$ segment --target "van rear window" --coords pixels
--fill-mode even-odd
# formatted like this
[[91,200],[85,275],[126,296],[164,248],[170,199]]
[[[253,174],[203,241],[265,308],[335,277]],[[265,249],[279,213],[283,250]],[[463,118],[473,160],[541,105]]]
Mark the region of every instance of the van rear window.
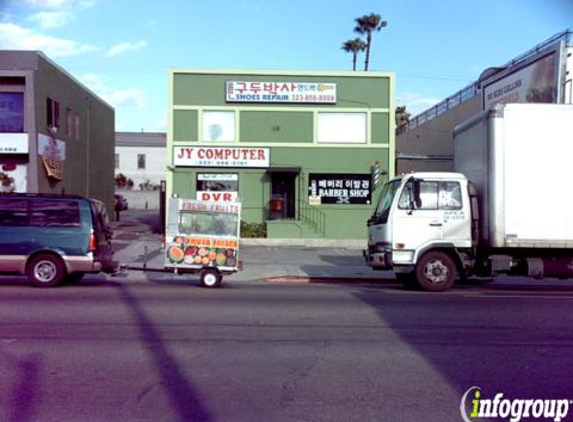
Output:
[[78,203],[74,201],[44,200],[32,200],[31,207],[31,225],[33,226],[68,227],[75,227],[80,226],[80,215]]

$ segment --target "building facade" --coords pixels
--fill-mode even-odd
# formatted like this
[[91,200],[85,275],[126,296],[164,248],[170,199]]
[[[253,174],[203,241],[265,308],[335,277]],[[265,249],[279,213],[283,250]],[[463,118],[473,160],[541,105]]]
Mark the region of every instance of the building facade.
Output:
[[397,172],[424,171],[453,171],[453,132],[455,127],[482,111],[501,103],[539,102],[573,104],[573,31],[567,30],[553,36],[501,66],[492,67],[483,71],[479,79],[419,115],[412,117],[407,125],[399,130],[396,141]]
[[113,194],[114,188],[113,171],[114,128],[115,122],[114,109],[40,52],[28,51],[0,51],[0,187],[3,191],[36,193],[75,194],[99,199],[105,202],[109,210],[113,210]]
[[166,169],[166,133],[126,132],[117,132],[115,136],[115,176],[122,174],[133,181],[133,190],[149,190],[156,189],[165,178]]
[[394,171],[394,74],[373,72],[300,72],[278,71],[211,71],[176,69],[170,72],[169,121],[167,139],[167,195],[215,201],[239,200],[242,204],[242,220],[248,223],[263,225],[269,238],[313,238],[364,239],[366,234],[365,224],[373,209],[377,183],[385,181]]

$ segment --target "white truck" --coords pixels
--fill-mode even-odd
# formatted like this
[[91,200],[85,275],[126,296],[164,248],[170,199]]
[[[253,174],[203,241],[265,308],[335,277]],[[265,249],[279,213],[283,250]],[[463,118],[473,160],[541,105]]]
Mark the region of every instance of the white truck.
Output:
[[490,277],[498,274],[517,275],[539,278],[546,277],[568,278],[573,276],[573,105],[555,104],[507,104],[485,111],[454,129],[454,173],[410,173],[391,180],[384,185],[376,208],[368,223],[368,249],[364,251],[365,260],[374,270],[391,270],[404,285],[430,291],[446,291],[457,279],[472,276]]

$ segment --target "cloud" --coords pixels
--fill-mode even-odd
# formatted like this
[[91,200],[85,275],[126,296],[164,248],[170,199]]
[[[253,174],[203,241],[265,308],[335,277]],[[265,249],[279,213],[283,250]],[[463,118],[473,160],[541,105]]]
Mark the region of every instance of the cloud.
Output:
[[101,50],[100,48],[92,45],[80,43],[72,40],[45,35],[36,32],[12,23],[0,23],[0,44],[3,49],[20,50],[36,50],[44,52],[49,58],[67,57]]
[[23,0],[22,2],[30,7],[38,9],[60,9],[68,7],[73,7],[77,6],[82,7],[91,7],[95,4],[96,0]]
[[31,15],[28,19],[33,22],[38,24],[41,28],[46,29],[54,28],[64,26],[73,21],[75,16],[71,13],[66,11],[58,11],[46,12],[44,11]]
[[124,107],[128,107],[145,108],[147,105],[147,96],[143,90],[136,88],[119,89],[117,90],[110,88],[111,84],[111,78],[109,77],[91,73],[81,76],[79,80],[103,99],[115,108]]
[[412,92],[404,92],[398,94],[396,100],[397,104],[401,106],[406,106],[406,111],[410,113],[413,116],[417,115],[430,108],[438,103],[443,100],[438,98],[425,96],[423,94]]
[[128,42],[114,45],[107,50],[106,55],[108,57],[112,57],[124,53],[128,51],[136,51],[141,49],[147,46],[147,41],[140,41],[134,43]]
[[146,96],[144,92],[139,89],[134,88],[130,89],[118,90],[113,91],[108,94],[103,94],[104,99],[115,107],[130,106],[141,108],[145,107],[147,105]]

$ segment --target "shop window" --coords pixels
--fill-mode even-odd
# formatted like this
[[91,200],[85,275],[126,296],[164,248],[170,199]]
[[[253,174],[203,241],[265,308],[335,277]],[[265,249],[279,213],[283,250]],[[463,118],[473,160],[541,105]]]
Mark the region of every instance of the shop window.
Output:
[[202,136],[204,141],[217,142],[235,142],[235,113],[232,111],[203,111],[202,116]]
[[199,200],[219,202],[229,202],[236,201],[238,197],[238,174],[234,173],[201,173],[197,174],[196,191],[197,199]]
[[317,143],[334,143],[338,144],[342,143],[361,144],[366,143],[366,113],[323,112],[319,112],[317,121],[318,131]]
[[24,132],[23,92],[0,92],[0,133],[20,133]]
[[49,129],[57,131],[60,127],[60,114],[59,103],[51,98],[47,98],[47,125]]
[[229,174],[225,173],[221,174],[214,174],[198,173],[197,176],[197,190],[202,191],[238,191],[238,174]]
[[137,157],[137,168],[140,169],[145,169],[146,167],[146,158],[145,154],[138,154]]

